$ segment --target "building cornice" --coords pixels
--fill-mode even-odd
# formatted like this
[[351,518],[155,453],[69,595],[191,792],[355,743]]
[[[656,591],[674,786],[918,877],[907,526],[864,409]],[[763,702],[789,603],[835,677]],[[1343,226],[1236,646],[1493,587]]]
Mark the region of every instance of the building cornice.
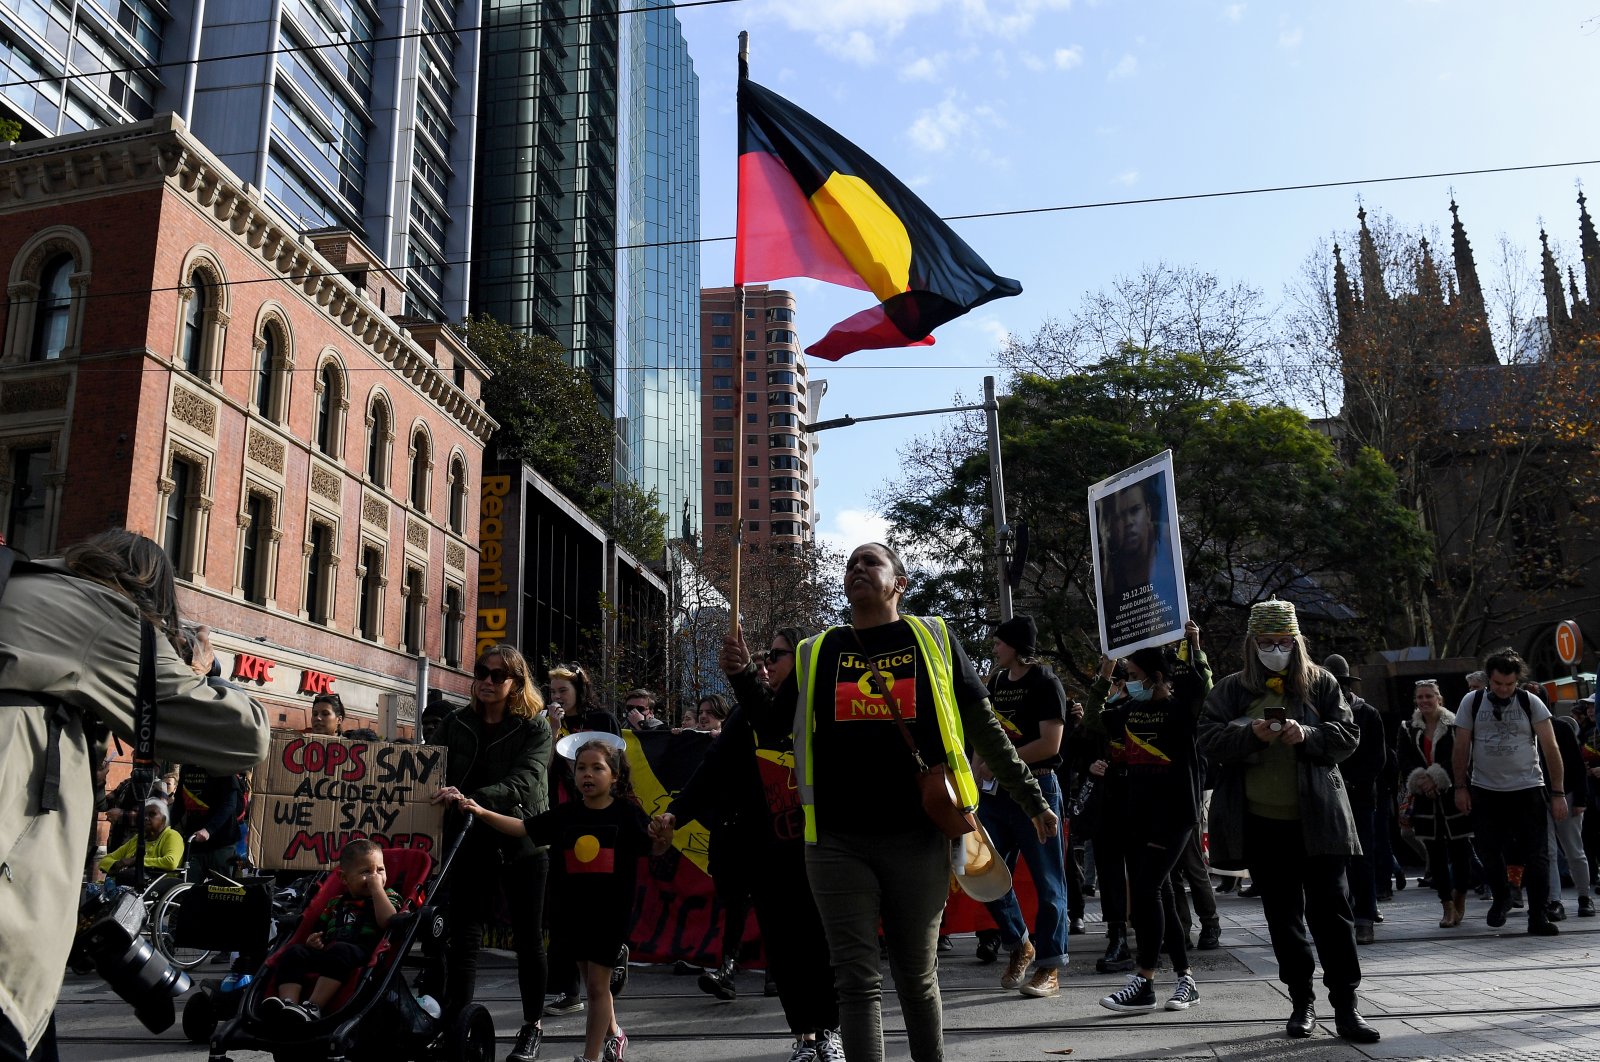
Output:
[[385,363],[481,443],[486,443],[498,424],[447,375],[407,330],[381,311],[304,237],[266,204],[259,190],[239,179],[190,134],[176,114],[163,114],[144,122],[0,147],[0,215],[21,209],[163,186],[214,218],[233,235],[236,246],[318,306],[354,342]]

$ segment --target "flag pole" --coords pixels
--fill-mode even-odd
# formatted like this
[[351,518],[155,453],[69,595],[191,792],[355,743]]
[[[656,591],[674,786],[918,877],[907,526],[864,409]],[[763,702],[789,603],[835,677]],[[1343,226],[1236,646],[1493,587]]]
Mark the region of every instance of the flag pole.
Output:
[[[730,634],[737,638],[740,634],[741,568],[742,536],[744,520],[743,486],[745,478],[745,458],[746,418],[744,413],[745,345],[745,292],[743,283],[736,278],[733,301],[734,347],[733,385],[735,440],[734,449],[733,512],[729,580]],[[739,31],[738,78],[741,83],[748,78],[749,44],[749,31]],[[738,103],[740,124],[742,129],[742,100]]]

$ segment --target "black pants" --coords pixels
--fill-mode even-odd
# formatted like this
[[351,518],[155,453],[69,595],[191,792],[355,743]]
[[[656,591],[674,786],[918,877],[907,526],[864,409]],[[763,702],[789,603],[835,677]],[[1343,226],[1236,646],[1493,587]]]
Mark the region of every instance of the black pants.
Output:
[[1337,1007],[1354,1004],[1360,977],[1352,908],[1346,877],[1347,855],[1307,855],[1300,822],[1270,820],[1247,814],[1245,821],[1245,856],[1252,879],[1260,893],[1281,981],[1297,1002],[1312,999],[1314,966],[1319,959],[1330,1001]]
[[[755,875],[761,872],[749,855],[753,847],[763,843],[759,837],[752,838],[748,832],[722,829],[711,838],[708,868],[723,915],[722,938],[719,958],[724,963],[738,961],[751,902]],[[802,860],[799,865],[802,878],[805,866]]]
[[485,858],[453,867],[446,902],[449,936],[446,964],[446,1009],[454,1013],[474,999],[477,964],[486,922],[491,916],[496,896],[503,891],[511,916],[524,1023],[537,1023],[542,1016],[547,972],[543,936],[543,910],[549,866],[548,852],[542,851],[509,864],[495,865]]
[[1548,807],[1542,787],[1509,792],[1498,792],[1473,786],[1471,790],[1473,827],[1476,847],[1495,901],[1503,903],[1509,899],[1506,867],[1508,863],[1522,865],[1530,922],[1541,922],[1550,896],[1548,838],[1546,826]]
[[775,983],[788,1026],[797,1035],[839,1028],[838,1004],[828,946],[806,874],[803,844],[775,842],[747,853],[753,872],[749,877],[750,895],[756,912],[768,969]]
[[56,1036],[56,1023],[53,1014],[44,1035],[31,1054],[27,1052],[24,1038],[9,1020],[0,1014],[0,1062],[58,1062],[59,1058]]
[[1178,922],[1170,875],[1184,852],[1191,830],[1185,829],[1177,833],[1155,838],[1138,837],[1130,840],[1126,858],[1130,897],[1130,912],[1137,939],[1137,961],[1140,969],[1154,969],[1164,942],[1176,972],[1181,973],[1189,969],[1187,954],[1187,929]]
[[308,982],[323,977],[344,980],[366,963],[372,952],[353,942],[333,942],[320,949],[315,949],[303,943],[294,945],[287,949],[277,965],[277,983],[306,986]]
[[[1198,828],[1192,830],[1170,878],[1178,923],[1186,932],[1193,920],[1197,914],[1202,928],[1219,922],[1214,888],[1211,882],[1210,872],[1200,840],[1200,832]],[[1183,889],[1186,882],[1188,886],[1188,893]]]
[[[1103,919],[1107,925],[1128,923],[1128,892],[1124,824],[1120,822],[1103,823],[1093,836],[1095,862]],[[1113,818],[1107,815],[1101,818]]]
[[1436,893],[1442,901],[1452,900],[1454,892],[1464,892],[1470,887],[1471,869],[1471,847],[1468,839],[1429,839],[1424,840]]

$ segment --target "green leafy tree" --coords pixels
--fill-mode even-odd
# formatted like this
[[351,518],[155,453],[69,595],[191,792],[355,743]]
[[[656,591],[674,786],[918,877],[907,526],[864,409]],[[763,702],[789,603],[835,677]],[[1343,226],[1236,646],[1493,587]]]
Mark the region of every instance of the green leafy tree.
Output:
[[[1430,548],[1413,515],[1394,501],[1394,478],[1375,452],[1364,451],[1351,467],[1341,463],[1330,442],[1295,410],[1226,397],[1250,385],[1243,364],[1217,352],[1151,351],[1126,345],[1109,354],[1057,360],[1055,374],[1018,373],[999,411],[1009,516],[1028,522],[1031,558],[1015,606],[1039,620],[1042,646],[1069,672],[1087,679],[1098,656],[1098,642],[1087,492],[1093,483],[1168,448],[1174,450],[1182,542],[1192,610],[1215,653],[1240,632],[1249,603],[1311,579],[1334,599],[1355,608],[1359,619],[1327,633],[1349,649],[1376,641],[1389,607],[1387,590],[1425,566]],[[943,613],[957,620],[963,638],[982,639],[995,615],[988,468],[980,422],[973,421],[906,449],[900,485],[879,496],[895,541],[923,562],[908,600],[911,608]]]
[[500,425],[490,445],[496,459],[527,463],[602,523],[609,523],[610,496],[602,485],[611,480],[615,434],[610,421],[600,410],[586,371],[568,364],[564,349],[552,339],[520,333],[488,316],[471,317],[465,324],[466,342],[494,376],[484,390],[485,407]]
[[602,490],[607,506],[604,522],[612,535],[622,547],[644,562],[658,562],[663,558],[667,531],[667,516],[661,511],[659,493],[653,489],[646,490],[631,482],[624,482],[616,487]]

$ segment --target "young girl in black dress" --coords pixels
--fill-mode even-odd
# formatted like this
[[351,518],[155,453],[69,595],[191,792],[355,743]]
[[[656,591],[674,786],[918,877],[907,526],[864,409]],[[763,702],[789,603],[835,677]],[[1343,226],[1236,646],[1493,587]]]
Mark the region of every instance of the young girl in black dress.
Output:
[[661,819],[651,822],[633,798],[625,752],[604,740],[597,739],[581,744],[575,753],[574,778],[581,800],[565,803],[527,820],[495,813],[465,798],[459,807],[498,831],[514,836],[526,836],[551,850],[551,889],[556,910],[594,912],[591,918],[557,919],[551,931],[578,962],[587,997],[586,1052],[574,1062],[622,1062],[628,1040],[617,1021],[609,983],[616,958],[631,929],[638,859],[646,855],[661,857],[671,848],[674,827]]

